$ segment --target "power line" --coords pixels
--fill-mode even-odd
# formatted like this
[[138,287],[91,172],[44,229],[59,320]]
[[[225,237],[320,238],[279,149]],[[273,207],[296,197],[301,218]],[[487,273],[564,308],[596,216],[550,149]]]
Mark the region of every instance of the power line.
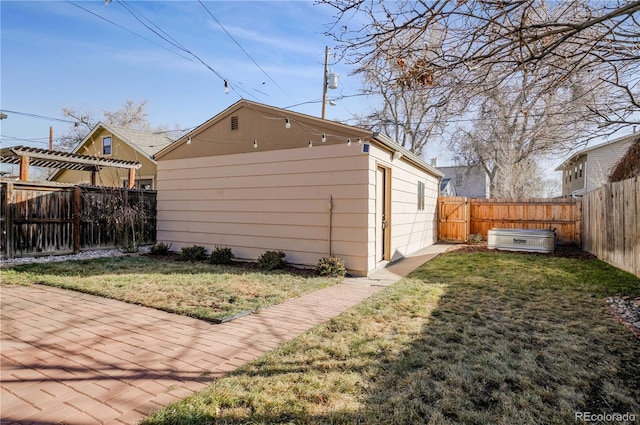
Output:
[[[170,35],[158,25],[128,4],[126,4],[124,0],[118,0],[118,3],[122,5],[132,16],[146,28],[166,42],[175,47],[181,50],[194,58],[225,83],[225,87],[229,87],[228,78],[225,77],[219,72],[192,51],[185,46]],[[257,98],[247,91],[238,87],[238,89],[254,99],[258,100]],[[237,92],[236,87],[234,83],[230,88],[242,98],[244,97]],[[145,23],[142,19],[143,19],[150,24]],[[151,25],[157,29],[152,28],[150,25]],[[193,62],[191,59],[187,58],[188,59]]]
[[263,73],[267,78],[275,84],[281,91],[291,99],[293,98],[285,91],[257,62],[240,44],[227,30],[222,24],[212,13],[201,0],[197,0],[200,4],[207,12],[211,17],[220,27],[231,39],[245,54]]
[[142,39],[151,43],[174,54],[192,62],[194,62],[193,60],[183,55],[157,43],[152,40],[145,37],[117,23],[112,21],[89,10],[69,0],[67,2],[90,14],[99,18]]
[[64,119],[59,118],[51,117],[35,114],[23,112],[15,111],[4,109],[1,111],[14,114],[19,115],[40,119],[51,121],[56,121],[69,123],[76,124],[81,124],[77,121]]

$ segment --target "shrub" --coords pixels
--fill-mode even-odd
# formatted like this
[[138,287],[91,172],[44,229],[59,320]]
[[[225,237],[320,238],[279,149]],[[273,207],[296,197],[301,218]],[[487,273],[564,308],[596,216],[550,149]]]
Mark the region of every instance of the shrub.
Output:
[[474,244],[481,243],[483,239],[482,238],[482,234],[470,234],[469,239],[469,243]]
[[210,263],[215,264],[230,264],[235,257],[230,247],[216,246],[212,252],[209,258]]
[[322,257],[318,262],[316,269],[316,273],[322,276],[346,276],[346,270],[344,261],[337,257]]
[[171,243],[168,244],[164,242],[160,241],[157,241],[150,249],[150,254],[155,255],[159,255],[163,256],[168,255],[171,245]]
[[178,260],[183,261],[201,261],[207,258],[206,248],[202,246],[194,245],[189,247],[183,247],[179,253]]
[[267,271],[272,270],[281,269],[285,267],[286,263],[284,259],[286,255],[283,251],[265,251],[258,259],[258,264],[260,268]]

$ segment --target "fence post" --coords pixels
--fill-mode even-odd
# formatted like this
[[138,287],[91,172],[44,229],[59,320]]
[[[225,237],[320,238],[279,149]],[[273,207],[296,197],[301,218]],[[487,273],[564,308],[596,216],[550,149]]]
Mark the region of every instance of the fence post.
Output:
[[81,216],[81,190],[79,186],[75,186],[73,193],[73,249],[74,253],[78,253],[80,250]]
[[13,183],[7,183],[6,186],[5,202],[2,206],[5,216],[5,220],[6,234],[2,236],[5,238],[5,259],[11,259],[14,255],[14,228],[15,206],[15,195]]
[[574,217],[575,223],[575,241],[576,245],[582,249],[582,213],[584,197],[576,199],[575,207],[574,211],[575,211]]

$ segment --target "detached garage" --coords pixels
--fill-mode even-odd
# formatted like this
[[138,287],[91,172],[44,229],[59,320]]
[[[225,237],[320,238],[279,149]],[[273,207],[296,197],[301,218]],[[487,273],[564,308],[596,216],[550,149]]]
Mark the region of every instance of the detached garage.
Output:
[[441,173],[385,136],[361,129],[245,100],[241,100],[157,153],[157,240],[171,243],[174,250],[197,244],[212,250],[217,246],[229,246],[237,258],[256,260],[265,250],[283,250],[289,263],[314,267],[321,257],[332,255],[343,259],[350,274],[365,275],[385,264],[437,242],[436,204]]

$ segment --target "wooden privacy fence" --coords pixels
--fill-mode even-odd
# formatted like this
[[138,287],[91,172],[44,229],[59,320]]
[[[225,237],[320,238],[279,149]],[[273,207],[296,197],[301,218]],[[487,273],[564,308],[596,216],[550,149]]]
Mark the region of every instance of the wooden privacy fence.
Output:
[[629,179],[604,185],[599,188],[584,195],[582,199],[583,205],[583,249],[595,255],[599,258],[619,268],[634,274],[640,277],[640,177],[637,176]]
[[471,199],[463,197],[439,197],[438,202],[439,240],[463,243],[469,241],[471,235],[481,235],[483,239],[487,239],[488,229],[497,228],[547,229],[555,227],[558,242],[581,244],[581,200],[568,198],[506,200],[502,199]]
[[0,245],[2,257],[6,259],[18,257],[77,253],[82,250],[122,247],[154,243],[156,233],[156,192],[118,188],[42,184],[25,182],[0,182],[1,225],[2,231]]

